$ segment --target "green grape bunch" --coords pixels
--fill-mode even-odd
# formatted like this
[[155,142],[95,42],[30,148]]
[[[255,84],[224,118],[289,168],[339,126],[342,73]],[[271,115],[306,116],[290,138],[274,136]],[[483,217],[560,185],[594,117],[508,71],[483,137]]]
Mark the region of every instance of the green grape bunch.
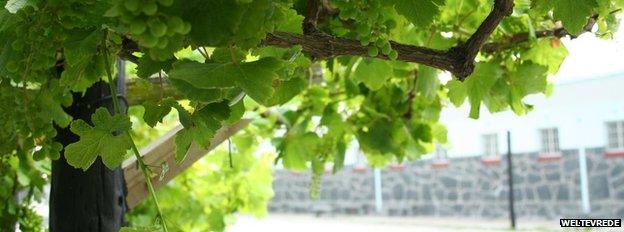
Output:
[[349,26],[351,31],[355,33],[362,46],[368,46],[368,55],[372,57],[377,57],[380,53],[389,57],[394,60],[398,57],[398,53],[391,48],[389,32],[397,26],[397,22],[386,13],[383,6],[382,0],[339,0],[334,2],[335,6],[340,9],[339,18],[344,21],[348,21]]
[[311,180],[310,181],[309,192],[310,198],[314,199],[318,199],[320,195],[321,190],[322,174],[323,176],[322,172],[312,172]]
[[185,21],[180,17],[171,13],[170,7],[174,4],[174,0],[125,0],[121,1],[116,1],[112,8],[107,12],[106,16],[117,18],[122,26],[121,31],[137,41],[138,43],[153,60],[165,60],[171,57],[175,51],[181,49],[184,36],[190,32],[191,28],[191,24]]

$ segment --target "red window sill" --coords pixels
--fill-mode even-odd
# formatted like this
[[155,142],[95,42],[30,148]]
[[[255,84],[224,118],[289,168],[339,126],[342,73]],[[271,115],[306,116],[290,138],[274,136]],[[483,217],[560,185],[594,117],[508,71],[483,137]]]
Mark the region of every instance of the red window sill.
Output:
[[402,171],[405,169],[405,166],[400,164],[391,164],[389,167],[391,171],[397,172]]
[[562,156],[561,153],[557,152],[558,153],[540,153],[538,157],[538,161],[541,162],[550,162],[557,161],[561,160]]
[[616,150],[612,151],[605,151],[605,157],[608,158],[624,158],[624,150]]
[[357,166],[353,168],[353,172],[358,173],[365,173],[367,169],[365,166],[361,166],[357,167]]
[[431,166],[432,168],[437,170],[439,169],[443,169],[448,167],[450,163],[448,159],[440,159],[432,162]]
[[495,166],[500,165],[502,161],[500,157],[489,157],[487,158],[483,158],[481,159],[481,163],[486,166]]

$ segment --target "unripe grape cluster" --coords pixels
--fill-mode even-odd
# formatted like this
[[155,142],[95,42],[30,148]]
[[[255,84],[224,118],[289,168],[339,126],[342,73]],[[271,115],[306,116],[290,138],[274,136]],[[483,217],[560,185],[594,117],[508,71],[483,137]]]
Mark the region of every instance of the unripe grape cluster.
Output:
[[377,57],[380,53],[393,59],[397,59],[398,53],[393,50],[389,41],[389,31],[397,26],[397,22],[390,18],[384,13],[381,0],[338,0],[333,3],[340,11],[339,18],[344,21],[348,21],[351,25],[350,30],[355,33],[362,46],[368,46],[368,55],[372,57]]
[[310,198],[314,199],[318,199],[320,195],[321,190],[322,172],[312,172],[309,188],[309,192]]
[[157,60],[164,60],[169,58],[182,46],[183,36],[189,33],[191,29],[191,25],[178,16],[166,13],[166,9],[172,5],[174,0],[121,0],[116,3],[109,16],[113,16],[118,17],[121,22],[125,27],[125,32],[138,42],[139,44],[152,59]]
[[64,39],[65,35],[57,30],[49,30],[49,28],[54,28],[59,26],[55,22],[45,18],[50,16],[41,14],[37,15],[33,14],[33,9],[27,8],[16,13],[19,22],[14,29],[13,33],[16,39],[9,45],[12,47],[11,58],[6,63],[5,69],[12,74],[11,77],[18,78],[14,81],[23,81],[24,73],[28,73],[27,81],[34,82],[45,81],[48,76],[49,69],[55,65],[57,58],[57,49],[59,42]]

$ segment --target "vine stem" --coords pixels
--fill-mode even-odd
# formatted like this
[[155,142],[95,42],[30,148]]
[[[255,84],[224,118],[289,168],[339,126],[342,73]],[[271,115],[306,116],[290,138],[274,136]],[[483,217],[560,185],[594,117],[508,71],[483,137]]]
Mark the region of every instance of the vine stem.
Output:
[[[129,131],[125,131],[126,135],[130,138],[131,144],[131,149],[134,155],[137,160],[138,165],[140,169],[143,174],[145,180],[149,191],[152,197],[157,210],[158,217],[161,221],[162,229],[163,227],[164,232],[168,232],[168,230],[158,199],[156,195],[155,190],[150,177],[150,172],[148,168],[145,164],[143,159]],[[125,115],[124,111],[121,111],[116,88],[115,83],[112,76],[112,68],[108,59],[109,57],[108,47],[106,45],[106,40],[104,40],[104,55],[105,69],[107,74],[108,84],[112,97],[113,104],[115,112],[121,115]]]

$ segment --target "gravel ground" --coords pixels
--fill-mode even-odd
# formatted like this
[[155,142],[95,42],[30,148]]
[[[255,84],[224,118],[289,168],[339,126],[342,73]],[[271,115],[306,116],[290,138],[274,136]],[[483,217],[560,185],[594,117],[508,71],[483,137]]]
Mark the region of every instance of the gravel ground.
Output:
[[[511,231],[507,220],[494,219],[446,218],[414,217],[402,217],[336,216],[316,217],[308,215],[278,215],[273,214],[261,219],[257,219],[253,217],[240,215],[236,223],[228,228],[228,232],[266,231],[275,232],[382,232],[398,232],[429,231],[442,232],[461,231],[465,232],[480,231]],[[559,220],[526,220],[520,219],[518,222],[518,227],[517,231],[624,231],[624,228],[610,229],[606,230],[602,229],[586,230],[582,229],[569,229],[565,230],[559,227]]]

